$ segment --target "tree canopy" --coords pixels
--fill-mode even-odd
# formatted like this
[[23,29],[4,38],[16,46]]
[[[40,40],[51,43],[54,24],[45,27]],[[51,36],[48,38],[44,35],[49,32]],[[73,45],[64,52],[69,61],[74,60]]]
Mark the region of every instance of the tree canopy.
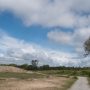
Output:
[[89,39],[86,40],[84,44],[85,54],[86,56],[90,54],[90,36]]

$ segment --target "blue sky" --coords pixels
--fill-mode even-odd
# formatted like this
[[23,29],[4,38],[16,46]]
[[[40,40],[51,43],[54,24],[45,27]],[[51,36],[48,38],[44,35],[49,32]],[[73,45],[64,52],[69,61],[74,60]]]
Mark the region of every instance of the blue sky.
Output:
[[[59,27],[52,28],[44,27],[43,27],[39,25],[33,25],[28,27],[24,25],[21,19],[19,19],[16,17],[11,13],[6,11],[6,12],[1,13],[0,18],[0,26],[3,30],[3,31],[7,32],[10,36],[23,40],[28,41],[26,42],[36,43],[42,46],[44,45],[44,47],[58,50],[67,51],[74,51],[72,47],[70,45],[70,47],[68,46],[55,43],[52,42],[48,40],[47,35],[48,32],[53,30],[54,29],[58,29],[59,32],[59,28],[61,31],[61,28]],[[68,31],[72,32],[72,30],[70,29],[63,29],[65,28],[62,29],[64,32],[68,32]]]
[[[54,1],[48,0],[12,0],[14,1],[8,0],[0,0],[0,38],[1,36],[0,43],[0,47],[1,45],[0,52],[0,63],[17,63],[21,64],[24,63],[29,63],[33,59],[38,59],[40,62],[40,64],[60,65],[71,66],[88,66],[90,65],[90,61],[87,59],[90,57],[78,59],[76,58],[82,56],[84,52],[83,43],[88,39],[90,35],[90,14],[89,16],[90,10],[90,4],[89,6],[90,1],[88,0],[52,0]],[[83,64],[84,60],[86,63]],[[31,59],[26,59],[29,58]]]

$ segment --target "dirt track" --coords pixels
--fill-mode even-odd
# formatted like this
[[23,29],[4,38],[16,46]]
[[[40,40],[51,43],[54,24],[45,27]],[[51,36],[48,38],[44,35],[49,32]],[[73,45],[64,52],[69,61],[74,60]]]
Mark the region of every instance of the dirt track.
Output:
[[88,84],[87,78],[85,77],[78,77],[78,79],[75,83],[71,88],[71,89],[68,90],[90,90],[90,88]]

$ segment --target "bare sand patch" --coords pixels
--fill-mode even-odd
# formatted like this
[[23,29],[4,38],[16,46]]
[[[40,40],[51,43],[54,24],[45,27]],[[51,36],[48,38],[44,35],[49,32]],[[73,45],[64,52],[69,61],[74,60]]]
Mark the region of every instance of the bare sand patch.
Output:
[[50,78],[36,79],[32,79],[24,80],[16,79],[12,79],[0,80],[0,90],[60,90],[60,88],[61,88],[65,85],[67,80],[70,80],[68,78],[62,77],[52,77],[54,78]]
[[12,72],[23,73],[27,71],[16,67],[10,66],[0,66],[0,72]]

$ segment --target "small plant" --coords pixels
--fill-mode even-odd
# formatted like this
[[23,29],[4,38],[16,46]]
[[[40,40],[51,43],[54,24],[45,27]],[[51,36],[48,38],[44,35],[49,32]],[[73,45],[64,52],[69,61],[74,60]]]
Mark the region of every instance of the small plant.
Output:
[[74,76],[73,79],[78,79],[77,76]]

